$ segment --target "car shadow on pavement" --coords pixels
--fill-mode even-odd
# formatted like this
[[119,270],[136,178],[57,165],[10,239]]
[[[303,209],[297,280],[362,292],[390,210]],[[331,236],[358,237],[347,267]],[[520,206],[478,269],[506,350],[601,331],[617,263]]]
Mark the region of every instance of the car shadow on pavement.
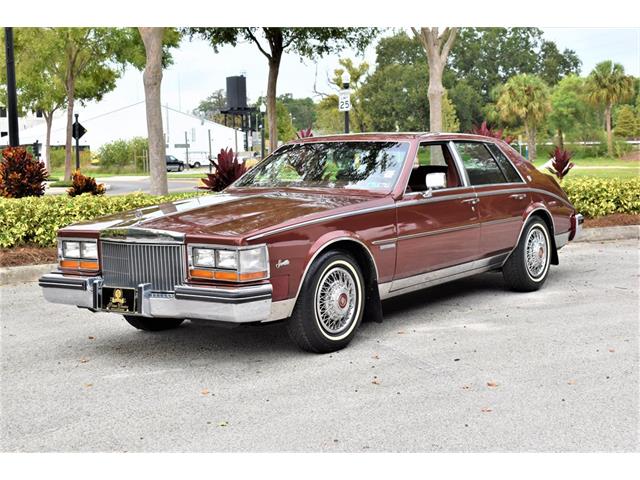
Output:
[[[122,327],[113,333],[109,341],[94,345],[97,355],[116,355],[122,358],[153,355],[156,360],[169,360],[178,358],[185,362],[205,356],[212,360],[233,357],[238,360],[244,357],[252,358],[258,355],[304,355],[289,338],[283,321],[266,324],[226,326],[205,321],[186,321],[177,329],[160,332],[148,332],[136,331],[122,320]],[[429,318],[429,306],[447,303],[457,306],[465,302],[464,297],[475,294],[493,292],[497,295],[506,293],[502,276],[496,273],[487,273],[482,275],[461,280],[406,294],[383,302],[384,322],[376,323],[364,321],[360,328],[369,335],[383,336],[395,332],[407,317],[424,314],[419,317],[421,322],[439,321],[440,317]],[[119,321],[115,317],[108,321]]]

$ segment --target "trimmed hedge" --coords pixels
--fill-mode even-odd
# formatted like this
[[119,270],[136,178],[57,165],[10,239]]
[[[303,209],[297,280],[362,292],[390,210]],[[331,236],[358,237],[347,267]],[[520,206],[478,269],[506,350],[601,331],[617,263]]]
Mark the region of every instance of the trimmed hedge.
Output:
[[[94,196],[86,194],[77,197],[59,196],[29,197],[14,199],[0,198],[0,247],[10,247],[31,243],[41,246],[55,246],[57,230],[72,223],[90,219],[100,216],[170,201],[197,196],[199,193],[184,193],[159,197],[139,193],[122,196]],[[577,210],[587,217],[595,217],[615,213],[625,213],[640,214],[640,179],[602,179],[584,177],[586,178],[565,179],[562,185]]]
[[640,214],[640,178],[622,179],[613,179],[586,177],[582,178],[568,178],[563,181],[562,186],[576,209],[586,217],[597,217],[615,213]]
[[120,196],[96,196],[85,194],[76,197],[60,196],[28,197],[17,199],[10,199],[0,198],[0,247],[12,247],[28,243],[40,246],[55,246],[58,229],[73,223],[123,211],[196,196],[203,193],[186,193],[163,196],[155,196],[139,193]]

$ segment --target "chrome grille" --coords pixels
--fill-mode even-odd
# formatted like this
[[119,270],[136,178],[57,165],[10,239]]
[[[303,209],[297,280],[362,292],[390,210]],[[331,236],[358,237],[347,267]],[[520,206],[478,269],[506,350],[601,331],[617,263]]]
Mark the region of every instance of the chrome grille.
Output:
[[173,245],[113,242],[101,241],[101,262],[104,281],[105,286],[134,287],[142,283],[151,283],[151,291],[171,292],[175,290],[175,286],[183,284],[185,280],[184,259],[184,245]]

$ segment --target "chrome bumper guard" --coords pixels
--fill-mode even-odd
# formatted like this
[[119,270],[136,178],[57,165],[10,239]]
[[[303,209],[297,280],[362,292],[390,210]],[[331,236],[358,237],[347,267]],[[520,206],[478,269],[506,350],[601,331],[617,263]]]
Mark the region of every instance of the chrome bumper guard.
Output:
[[578,213],[573,216],[572,221],[572,222],[576,222],[572,226],[573,233],[570,238],[569,240],[575,240],[581,236],[583,227],[584,219],[583,215]]
[[[176,286],[175,293],[159,293],[150,291],[150,284],[142,284],[137,287],[137,311],[130,314],[148,317],[164,317],[207,320],[237,323],[244,323],[266,321],[272,319],[272,284],[235,287],[218,287]],[[46,300],[53,303],[73,305],[95,311],[105,311],[100,308],[101,303],[102,277],[94,277],[63,276],[59,273],[50,273],[40,278],[39,282]]]

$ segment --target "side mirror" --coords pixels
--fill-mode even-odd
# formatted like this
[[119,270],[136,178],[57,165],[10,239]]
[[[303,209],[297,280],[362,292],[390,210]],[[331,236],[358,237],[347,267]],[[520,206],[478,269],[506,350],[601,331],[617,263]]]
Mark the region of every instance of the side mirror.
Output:
[[433,172],[427,174],[425,178],[425,183],[428,190],[446,188],[446,174],[443,172]]

